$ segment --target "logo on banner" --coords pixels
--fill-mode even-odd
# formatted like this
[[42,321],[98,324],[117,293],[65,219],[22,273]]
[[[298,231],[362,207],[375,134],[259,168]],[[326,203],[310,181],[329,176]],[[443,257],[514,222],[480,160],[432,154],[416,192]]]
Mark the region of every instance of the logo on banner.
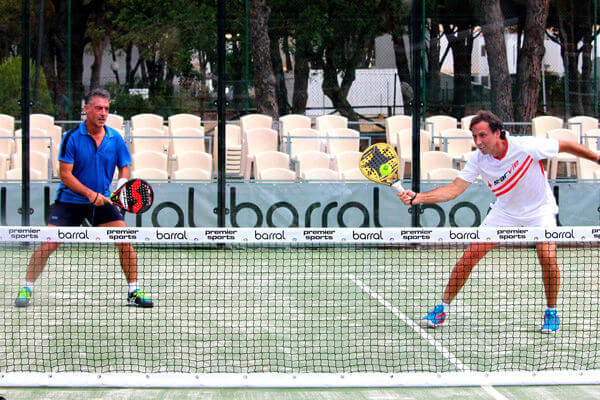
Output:
[[413,230],[403,230],[400,232],[401,236],[401,239],[406,241],[417,240],[422,240],[426,241],[431,240],[431,236],[432,230],[427,230],[415,229]]
[[303,231],[304,239],[307,241],[334,240],[334,236],[335,230],[323,230],[313,229],[311,230],[305,230]]
[[69,231],[64,231],[58,230],[58,239],[77,240],[89,240],[88,230],[86,229],[85,229],[81,231],[73,231],[75,232]]
[[352,233],[352,239],[355,240],[383,240],[383,237],[382,230],[380,230],[376,232],[358,232],[353,230]]
[[468,232],[452,232],[450,229],[449,234],[449,239],[452,240],[476,240],[480,239],[479,232],[480,231]]
[[505,240],[522,239],[526,239],[527,237],[527,233],[530,231],[527,229],[516,228],[513,228],[509,229],[497,229],[497,236],[501,239]]
[[229,240],[233,240],[236,238],[237,230],[232,230],[225,229],[221,230],[206,230],[205,233],[207,240],[212,241]]
[[20,228],[16,228],[12,229],[9,229],[9,237],[12,239],[28,239],[37,240],[39,239],[39,235],[40,229]]
[[188,239],[186,230],[180,231],[171,231],[157,230],[156,233],[156,239],[159,240],[183,240],[187,241]]
[[278,232],[267,232],[256,230],[255,229],[254,234],[255,240],[259,241],[268,240],[268,241],[273,240],[286,240],[285,232],[286,231],[282,230]]
[[137,229],[120,229],[116,230],[107,230],[107,235],[109,239],[114,240],[137,240],[139,230]]
[[573,239],[574,237],[574,232],[573,230],[561,232],[545,230],[545,238],[548,239]]

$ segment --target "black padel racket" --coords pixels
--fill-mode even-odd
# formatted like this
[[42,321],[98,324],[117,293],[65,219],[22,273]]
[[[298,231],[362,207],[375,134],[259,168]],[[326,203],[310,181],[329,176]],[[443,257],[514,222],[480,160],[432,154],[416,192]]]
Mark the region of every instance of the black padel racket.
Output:
[[153,202],[153,191],[150,185],[145,181],[141,179],[131,179],[124,184],[114,192],[112,193],[110,198],[113,203],[119,207],[129,212],[136,214],[145,212],[150,208]]
[[359,161],[359,168],[365,177],[377,183],[380,183],[394,188],[399,192],[405,191],[401,184],[401,180],[398,176],[398,168],[399,160],[397,155],[393,148],[386,143],[376,143],[367,148],[363,153]]

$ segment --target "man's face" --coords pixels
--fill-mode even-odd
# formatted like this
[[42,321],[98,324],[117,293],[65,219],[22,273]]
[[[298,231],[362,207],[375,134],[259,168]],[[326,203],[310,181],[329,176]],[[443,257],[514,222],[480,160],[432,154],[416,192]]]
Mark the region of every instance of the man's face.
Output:
[[102,128],[104,125],[109,112],[109,100],[98,96],[93,96],[89,103],[84,106],[87,118],[88,123],[97,128]]
[[498,148],[502,141],[500,137],[500,129],[494,132],[490,129],[489,125],[486,121],[482,121],[472,126],[471,128],[473,139],[477,148],[484,154],[493,154]]

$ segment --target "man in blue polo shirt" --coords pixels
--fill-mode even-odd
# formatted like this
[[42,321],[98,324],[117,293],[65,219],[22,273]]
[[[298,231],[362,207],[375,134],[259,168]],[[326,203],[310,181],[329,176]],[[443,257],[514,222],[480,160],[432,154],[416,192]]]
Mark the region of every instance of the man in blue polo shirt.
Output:
[[[102,89],[94,89],[85,97],[85,110],[87,118],[76,128],[66,133],[62,139],[59,155],[61,182],[49,217],[48,226],[80,226],[85,218],[92,226],[109,227],[126,227],[123,216],[110,200],[110,183],[117,167],[120,187],[129,177],[129,168],[131,157],[124,141],[118,132],[105,125],[109,110],[110,97],[108,92]],[[127,299],[129,305],[144,307],[153,307],[153,303],[137,285],[137,255],[131,243],[117,243],[122,267],[129,287]],[[60,245],[55,242],[48,242],[40,245],[34,252],[30,260],[24,283],[15,302],[16,307],[27,307],[30,303],[34,283],[45,267],[50,256]]]

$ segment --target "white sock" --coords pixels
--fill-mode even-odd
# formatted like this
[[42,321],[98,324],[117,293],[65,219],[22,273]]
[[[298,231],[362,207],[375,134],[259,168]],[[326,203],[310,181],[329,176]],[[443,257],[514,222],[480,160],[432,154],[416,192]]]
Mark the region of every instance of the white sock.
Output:
[[448,314],[449,313],[449,309],[450,305],[449,303],[446,303],[442,301],[441,305],[443,306],[443,310],[445,314]]
[[31,291],[33,291],[34,283],[35,282],[31,282],[25,281],[23,285],[23,287],[27,288]]
[[137,282],[130,282],[132,283],[128,283],[128,293],[131,293],[137,289],[138,289]]
[[548,311],[552,311],[556,312],[557,308],[556,310],[556,307],[552,308],[551,307],[547,307],[546,311],[547,310]]

